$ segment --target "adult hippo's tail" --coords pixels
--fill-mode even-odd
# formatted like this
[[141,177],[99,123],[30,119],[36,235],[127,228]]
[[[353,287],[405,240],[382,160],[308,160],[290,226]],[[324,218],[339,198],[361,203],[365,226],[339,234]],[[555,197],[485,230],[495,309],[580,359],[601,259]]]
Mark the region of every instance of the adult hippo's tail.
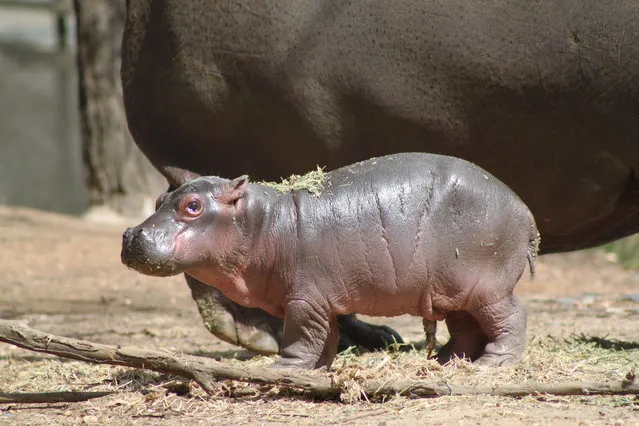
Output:
[[541,238],[539,233],[532,213],[528,210],[528,214],[530,222],[530,230],[529,245],[527,253],[527,256],[529,264],[531,277],[535,278],[534,277],[536,272],[535,266],[540,244]]

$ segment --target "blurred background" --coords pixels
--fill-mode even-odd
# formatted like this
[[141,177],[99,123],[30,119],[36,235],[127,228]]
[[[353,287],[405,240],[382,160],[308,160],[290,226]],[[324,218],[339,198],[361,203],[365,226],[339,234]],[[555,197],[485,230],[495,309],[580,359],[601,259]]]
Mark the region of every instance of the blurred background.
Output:
[[[119,68],[120,45],[124,20],[124,0],[0,0],[0,204],[26,207],[74,215],[84,215],[97,209],[106,209],[113,214],[138,217],[146,215],[152,209],[155,197],[165,189],[165,183],[134,146],[128,133],[121,100]],[[605,245],[603,249],[625,267],[639,268],[639,235]]]
[[152,211],[155,199],[166,187],[165,182],[135,147],[128,132],[121,96],[120,77],[120,48],[125,16],[125,0],[100,0],[82,1],[60,0],[0,0],[0,204],[21,206],[75,215],[85,214],[94,210],[107,211],[114,215],[141,217]]
[[88,194],[84,183],[79,132],[78,86],[75,59],[75,23],[70,2],[42,1],[0,0],[0,204],[17,205],[72,214],[82,214],[88,207]]

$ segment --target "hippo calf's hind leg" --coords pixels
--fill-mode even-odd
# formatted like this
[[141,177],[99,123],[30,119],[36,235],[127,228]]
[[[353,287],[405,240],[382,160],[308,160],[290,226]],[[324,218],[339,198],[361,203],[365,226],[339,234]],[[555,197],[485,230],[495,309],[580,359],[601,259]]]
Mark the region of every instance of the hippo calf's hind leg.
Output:
[[513,294],[495,303],[481,307],[471,312],[488,339],[485,349],[475,363],[481,366],[499,366],[512,365],[520,359],[525,349],[526,333],[526,313],[524,308]]
[[484,349],[488,340],[484,332],[477,321],[471,314],[461,311],[449,312],[445,320],[450,336],[450,340],[438,351],[437,358],[438,362],[443,364],[451,360],[456,356],[460,358],[468,358],[472,360],[477,359]]

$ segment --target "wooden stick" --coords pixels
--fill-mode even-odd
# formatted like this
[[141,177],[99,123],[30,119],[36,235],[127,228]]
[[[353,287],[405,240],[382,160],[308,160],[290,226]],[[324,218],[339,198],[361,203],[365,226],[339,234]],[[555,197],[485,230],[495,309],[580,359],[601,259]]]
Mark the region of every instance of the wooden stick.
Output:
[[34,393],[0,393],[0,403],[48,403],[71,402],[79,402],[86,401],[90,399],[97,398],[114,394],[115,392],[104,391],[106,392],[56,392]]
[[444,384],[436,384],[423,382],[399,381],[383,384],[376,388],[373,380],[367,383],[365,392],[373,390],[375,395],[390,395],[399,394],[410,397],[427,397],[451,395],[481,395],[479,394],[519,397],[529,395],[549,394],[554,395],[610,395],[639,394],[639,385],[632,380],[619,383],[598,383],[590,382],[558,383],[554,384],[544,383],[507,384],[502,385],[473,387],[467,386],[456,386]]
[[[216,380],[231,380],[300,389],[322,398],[337,398],[342,391],[341,386],[325,373],[243,366],[233,366],[207,358],[174,353],[98,344],[86,341],[57,336],[39,331],[29,327],[23,322],[0,320],[0,341],[8,343],[30,350],[88,362],[124,366],[172,374],[195,380],[210,394],[216,390]],[[378,380],[370,380],[361,384],[362,390],[368,397],[397,394],[412,397],[431,397],[449,395],[474,395],[483,394],[507,396],[518,396],[542,394],[565,395],[588,395],[639,394],[639,386],[636,382],[634,374],[629,373],[626,379],[620,383],[564,383],[558,384],[532,383],[474,387],[450,385],[443,383],[404,380],[389,382]]]
[[175,353],[140,349],[133,347],[123,347],[93,343],[87,341],[52,335],[29,327],[24,322],[0,320],[0,341],[30,350],[88,362],[124,366],[172,374],[195,380],[209,393],[217,391],[216,380],[229,380],[275,385],[313,391],[315,395],[330,397],[339,395],[340,390],[333,385],[330,378],[319,373],[268,368],[230,366],[212,359]]

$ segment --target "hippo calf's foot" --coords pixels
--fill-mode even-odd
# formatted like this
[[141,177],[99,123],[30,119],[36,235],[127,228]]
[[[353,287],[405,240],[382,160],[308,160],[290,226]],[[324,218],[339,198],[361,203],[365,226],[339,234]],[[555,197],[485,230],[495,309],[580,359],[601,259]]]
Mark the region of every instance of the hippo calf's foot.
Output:
[[471,314],[461,311],[456,311],[448,314],[445,320],[450,335],[450,339],[438,352],[436,357],[439,363],[444,364],[455,358],[466,358],[471,360],[475,360],[480,356],[488,341],[487,337],[477,321]]
[[523,307],[513,295],[503,300],[493,304],[484,306],[472,312],[452,312],[447,315],[446,322],[451,338],[439,351],[437,355],[438,361],[443,364],[456,357],[470,359],[476,365],[482,367],[497,367],[515,364],[522,356],[525,346],[526,313]]
[[336,317],[331,318],[329,312],[320,306],[302,299],[294,299],[287,302],[284,323],[284,333],[282,341],[281,357],[272,366],[276,368],[329,369],[336,355],[339,337],[339,330]]
[[514,295],[510,296],[498,302],[481,307],[471,313],[487,337],[488,341],[479,357],[473,362],[477,365],[483,367],[495,367],[512,365],[519,361],[525,349],[526,331],[526,313],[524,308]]

